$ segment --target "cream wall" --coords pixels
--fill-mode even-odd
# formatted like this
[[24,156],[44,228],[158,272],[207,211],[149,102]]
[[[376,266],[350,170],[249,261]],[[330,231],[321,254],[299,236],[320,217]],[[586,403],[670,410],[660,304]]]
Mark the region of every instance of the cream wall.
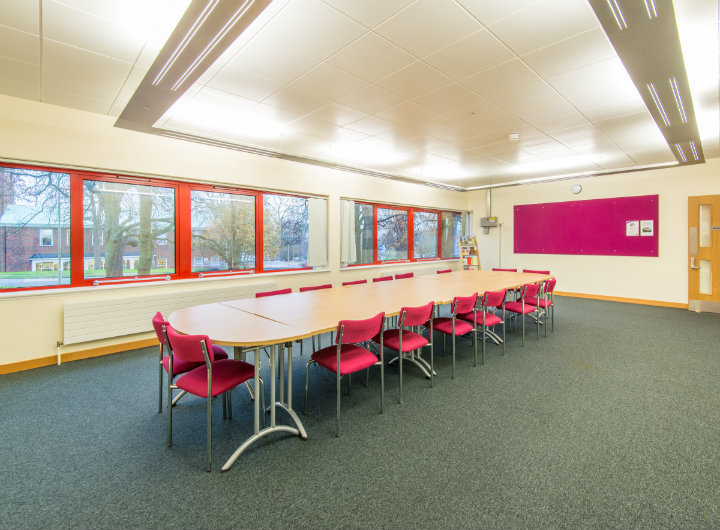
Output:
[[[275,281],[279,288],[325,283],[339,284],[346,281],[420,267],[425,268],[427,264],[345,270],[339,268],[339,198],[343,197],[456,210],[469,210],[469,194],[339,171],[149,135],[115,128],[111,117],[4,96],[0,96],[0,159],[99,169],[103,171],[131,172],[253,187],[328,196],[329,220],[328,237],[330,265],[328,271],[298,274],[283,274],[225,280],[212,280],[212,286],[232,286],[242,282]],[[206,279],[137,287],[101,287],[18,293],[0,294],[0,324],[3,330],[3,346],[0,350],[0,365],[53,356],[58,353],[57,343],[62,341],[62,304],[114,296],[143,295],[177,290],[202,289],[211,284]],[[81,344],[83,349],[114,341]],[[60,353],[79,348],[59,346]],[[458,262],[450,262],[453,268],[458,268]],[[448,262],[437,265],[445,268]]]
[[[688,272],[687,241],[687,196],[720,194],[720,160],[714,159],[704,164],[666,169],[494,189],[491,195],[492,214],[498,217],[502,227],[491,228],[489,235],[484,235],[479,225],[479,218],[475,221],[483,268],[497,267],[512,268],[549,269],[558,279],[557,291],[687,304],[688,299],[687,278]],[[651,194],[659,194],[659,257],[588,256],[520,254],[513,253],[513,205],[580,200]],[[479,213],[478,218],[487,212],[486,191],[470,192],[470,203]],[[574,196],[569,189],[574,182],[582,184],[582,193]]]

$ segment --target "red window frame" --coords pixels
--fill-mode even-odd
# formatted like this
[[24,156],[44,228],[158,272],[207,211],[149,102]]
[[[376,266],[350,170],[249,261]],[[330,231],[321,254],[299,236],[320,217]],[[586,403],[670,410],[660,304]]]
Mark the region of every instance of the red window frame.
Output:
[[[358,267],[399,263],[414,263],[451,260],[456,259],[460,257],[447,257],[442,255],[442,213],[458,214],[462,215],[462,212],[451,210],[440,210],[418,207],[404,206],[366,201],[355,201],[355,204],[369,205],[373,207],[373,222],[374,226],[373,241],[373,262],[367,263],[349,264],[348,267]],[[377,214],[378,208],[400,210],[408,212],[408,259],[379,261],[378,257],[378,231]],[[415,212],[431,213],[437,214],[438,232],[438,257],[430,258],[414,258],[414,216]]]
[[265,270],[263,261],[263,196],[268,195],[278,195],[309,199],[309,196],[294,193],[266,192],[239,187],[179,181],[149,177],[139,177],[128,175],[103,173],[91,171],[2,162],[2,167],[47,171],[68,174],[70,178],[70,284],[23,287],[0,288],[0,292],[15,292],[40,290],[63,289],[107,283],[102,280],[112,280],[111,284],[125,284],[146,281],[157,281],[157,275],[147,277],[85,278],[83,269],[84,259],[84,251],[83,180],[89,179],[94,180],[171,188],[175,189],[175,273],[168,275],[170,280],[199,278],[209,274],[205,272],[192,272],[191,247],[191,190],[197,190],[253,196],[255,200],[255,236],[256,260],[254,269],[219,271],[211,276],[228,276],[244,274],[290,271],[312,270],[312,267]]

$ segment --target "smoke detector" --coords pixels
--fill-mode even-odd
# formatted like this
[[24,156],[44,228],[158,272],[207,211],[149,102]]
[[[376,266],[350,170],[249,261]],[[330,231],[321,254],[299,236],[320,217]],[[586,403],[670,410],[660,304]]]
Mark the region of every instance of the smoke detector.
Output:
[[519,139],[519,133],[511,133],[510,132],[509,137],[510,142],[517,142]]

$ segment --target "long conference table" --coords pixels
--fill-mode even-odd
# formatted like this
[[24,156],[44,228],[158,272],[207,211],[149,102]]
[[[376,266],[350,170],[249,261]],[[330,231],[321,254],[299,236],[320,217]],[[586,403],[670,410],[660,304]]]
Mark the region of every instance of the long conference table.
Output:
[[[248,350],[254,350],[254,396],[259,396],[260,347],[270,347],[269,363],[270,371],[270,426],[260,430],[259,400],[254,398],[254,433],[240,445],[223,466],[221,471],[227,471],[244,451],[256,441],[274,432],[287,432],[307,440],[307,432],[292,406],[292,342],[336,330],[339,320],[357,320],[369,318],[383,311],[388,316],[398,315],[402,307],[420,306],[432,301],[438,305],[451,303],[455,296],[467,296],[477,292],[481,296],[486,291],[517,288],[524,284],[544,281],[552,277],[540,274],[499,271],[460,271],[452,273],[429,275],[391,281],[354,285],[268,297],[244,299],[187,307],[171,313],[168,319],[172,327],[181,333],[193,335],[207,335],[216,344],[233,347],[236,359],[243,358]],[[276,412],[278,407],[287,412],[295,426],[277,423]],[[276,367],[279,363],[280,395],[276,402]],[[287,392],[285,392],[284,356],[287,346]]]

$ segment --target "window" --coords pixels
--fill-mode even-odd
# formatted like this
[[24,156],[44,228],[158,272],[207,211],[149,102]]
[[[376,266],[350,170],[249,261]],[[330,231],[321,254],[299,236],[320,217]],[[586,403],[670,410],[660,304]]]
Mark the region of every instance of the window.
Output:
[[408,210],[404,210],[392,208],[377,208],[377,247],[378,253],[377,258],[379,262],[399,260],[404,260],[408,259]]
[[263,270],[301,269],[307,267],[308,247],[308,198],[274,194],[263,194]]
[[53,241],[53,229],[40,229],[39,231],[40,243],[39,241],[40,246],[53,246],[54,242]]
[[[192,190],[191,194],[192,272],[199,272],[209,270],[239,270],[254,269],[256,262],[255,197],[248,195]],[[225,267],[220,268],[220,261],[225,263]]]
[[442,258],[460,258],[459,236],[462,235],[462,214],[451,212],[442,212]]
[[[84,231],[93,235],[86,241],[84,252],[93,256],[93,269],[84,270],[84,278],[110,278],[128,276],[144,276],[174,272],[174,245],[169,240],[175,229],[175,192],[173,188],[135,184],[118,180],[83,179],[83,197]],[[161,235],[165,239],[167,256],[161,266],[160,260],[153,266],[153,252]],[[137,256],[137,270],[123,267],[132,255]],[[105,245],[94,244],[101,240]],[[169,265],[167,259],[173,257]]]
[[420,211],[413,212],[413,224],[414,244],[413,246],[414,250],[413,254],[415,259],[438,258],[438,213],[434,212]]
[[70,284],[70,272],[63,272],[63,267],[58,267],[58,263],[71,259],[66,248],[64,254],[62,245],[55,245],[55,235],[70,226],[70,174],[35,168],[0,166],[0,289],[36,288]]
[[356,259],[355,264],[369,264],[374,263],[375,259],[374,252],[375,231],[374,218],[374,206],[369,204],[355,203],[355,233]]
[[167,237],[167,233],[162,233],[164,234],[158,234],[156,241],[157,246],[163,246],[167,245],[168,241]]

